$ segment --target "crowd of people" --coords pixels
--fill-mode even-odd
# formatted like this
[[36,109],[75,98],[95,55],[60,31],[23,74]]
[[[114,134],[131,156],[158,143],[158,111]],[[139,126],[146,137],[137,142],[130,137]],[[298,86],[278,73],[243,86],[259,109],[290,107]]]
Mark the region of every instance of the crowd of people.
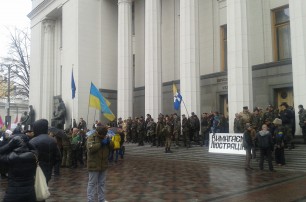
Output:
[[[120,118],[116,121],[110,122],[106,125],[97,120],[90,130],[82,117],[78,124],[74,120],[71,128],[63,130],[48,126],[48,120],[42,119],[34,122],[30,131],[19,125],[13,131],[7,130],[2,133],[0,141],[0,168],[1,178],[9,178],[8,188],[3,201],[34,201],[35,197],[34,188],[34,180],[36,164],[35,155],[38,156],[38,160],[48,183],[52,175],[59,176],[61,168],[75,169],[79,166],[83,167],[86,163],[89,172],[88,193],[88,201],[93,201],[94,196],[93,187],[99,186],[98,198],[104,201],[105,181],[107,165],[111,162],[118,163],[119,157],[123,160],[125,150],[124,143],[133,143],[142,146],[146,144],[156,147],[164,148],[164,152],[171,153],[172,143],[177,147],[189,148],[193,145],[208,146],[209,142],[209,133],[229,133],[228,117],[217,112],[202,113],[200,119],[193,111],[189,118],[184,114],[180,117],[176,113],[169,115],[159,114],[157,122],[148,113],[145,118],[141,116],[124,120]],[[251,170],[250,161],[256,158],[256,149],[260,151],[259,169],[263,169],[264,157],[268,160],[270,171],[274,171],[272,163],[272,152],[275,151],[275,161],[277,165],[285,165],[285,159],[284,148],[293,149],[294,145],[292,140],[295,132],[295,111],[286,103],[282,103],[279,109],[275,109],[270,104],[265,111],[257,107],[251,113],[247,107],[243,107],[243,111],[236,114],[233,129],[235,133],[243,133],[243,145],[246,151],[245,169]],[[303,133],[304,141],[306,144],[306,112],[301,104],[299,107],[299,124]],[[19,172],[16,168],[25,162],[24,172]],[[19,186],[26,187],[18,190]]]
[[117,123],[112,123],[113,126],[121,128],[124,135],[125,142],[132,143],[136,143],[140,146],[142,146],[146,143],[158,147],[165,147],[165,152],[167,153],[172,151],[170,149],[173,141],[176,147],[184,147],[189,148],[193,143],[202,146],[208,146],[209,136],[209,132],[219,132],[228,133],[228,118],[222,114],[217,112],[211,113],[203,113],[200,118],[192,111],[190,118],[183,114],[181,119],[176,113],[168,115],[159,114],[157,121],[152,118],[150,114],[147,114],[145,119],[143,116],[133,118],[129,117],[126,121],[119,118]]
[[88,201],[94,201],[95,187],[99,187],[99,191],[98,195],[99,201],[104,201],[104,196],[106,171],[109,161],[113,161],[117,162],[119,156],[123,159],[124,152],[123,141],[121,141],[121,130],[117,130],[116,134],[108,135],[109,127],[99,123],[95,125],[95,129],[88,134],[86,123],[82,118],[76,128],[71,128],[64,130],[48,126],[48,120],[42,119],[33,123],[32,130],[25,130],[20,124],[12,131],[6,130],[1,134],[0,145],[0,171],[2,180],[8,178],[8,186],[3,201],[6,202],[31,202],[36,201],[36,197],[34,187],[36,167],[38,162],[45,176],[47,185],[52,176],[59,176],[61,168],[75,169],[79,166],[85,166],[84,159],[86,159],[89,176],[88,189]]
[[[249,113],[248,107],[244,107],[242,112],[236,115],[234,122],[234,133],[244,133],[243,140],[243,145],[246,151],[246,158],[245,169],[250,170],[254,169],[250,165],[251,159],[256,159],[256,148],[258,148],[260,153],[259,166],[260,170],[263,170],[264,159],[267,159],[270,171],[275,171],[272,162],[274,151],[274,158],[276,165],[282,166],[286,164],[285,159],[285,149],[294,149],[295,147],[293,140],[296,128],[295,127],[295,113],[294,108],[289,106],[286,102],[280,104],[280,109],[274,109],[274,106],[269,105],[264,113],[260,108],[254,108],[253,113]],[[301,128],[304,141],[306,144],[306,135],[305,131],[306,123],[306,112],[302,105],[298,105],[299,123]]]

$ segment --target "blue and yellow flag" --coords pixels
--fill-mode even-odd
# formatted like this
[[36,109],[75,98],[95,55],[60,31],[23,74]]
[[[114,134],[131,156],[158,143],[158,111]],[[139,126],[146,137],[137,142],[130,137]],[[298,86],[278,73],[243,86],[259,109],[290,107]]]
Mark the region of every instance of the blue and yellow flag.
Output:
[[101,111],[103,114],[108,120],[112,121],[115,119],[115,115],[112,112],[109,107],[110,103],[108,100],[103,97],[101,93],[92,82],[91,84],[90,91],[89,106],[97,109]]
[[173,82],[173,90],[174,104],[174,108],[175,110],[179,110],[182,99],[182,97],[180,93],[178,91],[175,84]]

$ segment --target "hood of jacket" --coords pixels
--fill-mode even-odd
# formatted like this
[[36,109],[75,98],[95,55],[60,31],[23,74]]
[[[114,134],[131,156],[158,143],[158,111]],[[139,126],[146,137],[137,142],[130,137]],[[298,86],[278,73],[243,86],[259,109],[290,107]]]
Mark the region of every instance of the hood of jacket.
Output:
[[270,133],[269,131],[261,131],[258,133],[262,136],[264,136]]

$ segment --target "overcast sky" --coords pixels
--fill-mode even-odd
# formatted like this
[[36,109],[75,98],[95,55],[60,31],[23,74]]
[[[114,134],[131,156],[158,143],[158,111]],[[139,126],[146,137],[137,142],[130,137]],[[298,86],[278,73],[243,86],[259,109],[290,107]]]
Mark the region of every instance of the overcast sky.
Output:
[[9,41],[8,38],[8,28],[12,30],[16,27],[21,29],[30,28],[30,21],[27,17],[27,14],[31,11],[32,1],[30,0],[0,0],[0,57],[2,57],[6,55]]

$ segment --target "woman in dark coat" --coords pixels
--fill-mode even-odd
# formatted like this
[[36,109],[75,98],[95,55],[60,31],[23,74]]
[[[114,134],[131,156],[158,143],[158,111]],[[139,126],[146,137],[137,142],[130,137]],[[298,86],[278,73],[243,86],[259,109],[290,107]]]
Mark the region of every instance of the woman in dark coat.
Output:
[[8,186],[5,194],[2,202],[32,202],[36,201],[35,188],[34,188],[36,169],[36,161],[34,148],[28,143],[28,138],[24,135],[19,135],[12,138],[9,143],[5,145],[0,148],[0,164],[6,164],[8,167]]

